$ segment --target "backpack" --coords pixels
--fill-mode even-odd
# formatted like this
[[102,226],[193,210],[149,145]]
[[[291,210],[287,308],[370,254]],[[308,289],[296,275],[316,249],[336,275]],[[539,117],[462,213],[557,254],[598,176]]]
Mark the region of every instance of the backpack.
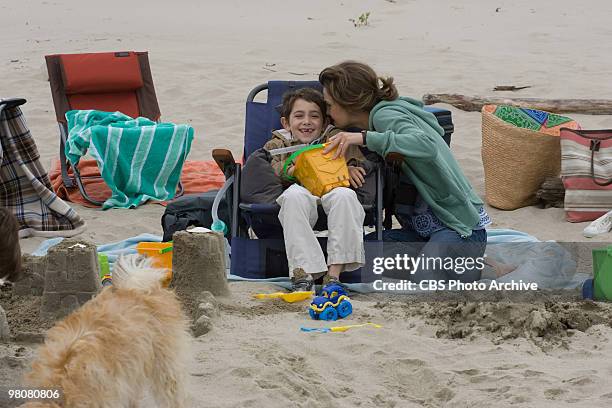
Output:
[[[213,202],[218,190],[213,190],[200,194],[183,196],[169,203],[161,219],[161,223],[163,230],[163,242],[171,241],[174,233],[178,231],[185,230],[190,226],[196,226],[210,228],[212,221],[212,210]],[[219,218],[229,226],[229,212],[225,197],[220,202],[218,212]]]

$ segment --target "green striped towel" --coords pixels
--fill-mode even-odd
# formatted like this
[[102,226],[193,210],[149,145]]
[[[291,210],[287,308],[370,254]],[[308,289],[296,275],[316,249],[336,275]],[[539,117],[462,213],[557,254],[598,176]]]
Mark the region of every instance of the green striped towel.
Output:
[[112,192],[112,196],[104,202],[102,209],[117,207],[124,208],[135,208],[150,199],[159,200],[168,200],[174,197],[184,162],[189,152],[193,138],[193,127],[186,125],[177,125],[170,123],[157,123],[142,117],[134,119],[120,112],[106,112],[94,110],[73,110],[66,113],[69,132],[65,152],[68,159],[74,166],[89,149],[90,155],[96,160],[102,177]]

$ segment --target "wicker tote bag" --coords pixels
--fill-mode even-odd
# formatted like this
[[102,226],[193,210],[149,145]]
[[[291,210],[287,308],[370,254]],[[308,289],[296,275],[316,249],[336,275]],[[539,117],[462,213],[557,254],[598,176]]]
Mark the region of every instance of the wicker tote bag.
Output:
[[612,130],[576,130],[562,128],[560,133],[562,157],[562,179],[566,191],[564,205],[566,212],[566,219],[571,222],[578,222],[591,221],[612,210]]
[[578,124],[570,118],[541,111],[502,105],[486,105],[482,110],[482,156],[485,178],[485,197],[488,204],[499,209],[512,210],[537,203],[536,192],[547,177],[556,177],[560,174],[561,160],[559,133],[561,126],[579,128]]

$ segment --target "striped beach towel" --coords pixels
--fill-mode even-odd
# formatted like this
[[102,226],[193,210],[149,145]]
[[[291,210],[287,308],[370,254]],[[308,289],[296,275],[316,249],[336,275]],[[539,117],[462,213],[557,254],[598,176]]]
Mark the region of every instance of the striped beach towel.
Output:
[[23,238],[30,236],[40,236],[53,237],[57,236],[70,237],[78,234],[85,230],[85,222],[74,210],[53,192],[48,175],[40,162],[38,150],[19,107],[5,108],[0,117],[0,206],[10,209],[15,215],[20,225],[19,236]]
[[116,207],[125,208],[135,208],[150,199],[163,201],[174,198],[183,165],[189,152],[193,138],[193,127],[186,125],[178,125],[170,123],[157,123],[142,117],[134,119],[120,112],[106,112],[94,110],[74,110],[66,113],[69,133],[65,151],[68,159],[75,165],[87,151],[96,160],[102,177],[113,194],[103,204],[103,209]]

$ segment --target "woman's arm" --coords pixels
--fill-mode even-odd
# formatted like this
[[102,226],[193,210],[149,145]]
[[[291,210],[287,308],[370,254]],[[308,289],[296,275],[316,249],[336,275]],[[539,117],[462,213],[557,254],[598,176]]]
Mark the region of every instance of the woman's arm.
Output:
[[[404,112],[393,107],[387,107],[376,112],[373,121],[374,128],[383,131],[366,131],[366,146],[383,157],[393,152],[402,154],[405,158],[416,159],[431,159],[437,155],[437,146],[433,139],[416,125],[412,118]],[[337,148],[333,158],[346,154],[350,145],[363,145],[363,134],[354,132],[342,132],[330,138],[329,144],[324,151],[324,154]]]
[[396,110],[392,107],[379,110],[375,115],[373,119],[374,128],[383,131],[367,131],[367,147],[384,157],[388,154],[394,152],[402,154],[405,158],[414,159],[433,159],[437,154],[437,145],[432,136],[427,134],[419,127],[415,123],[412,118],[401,111]]

